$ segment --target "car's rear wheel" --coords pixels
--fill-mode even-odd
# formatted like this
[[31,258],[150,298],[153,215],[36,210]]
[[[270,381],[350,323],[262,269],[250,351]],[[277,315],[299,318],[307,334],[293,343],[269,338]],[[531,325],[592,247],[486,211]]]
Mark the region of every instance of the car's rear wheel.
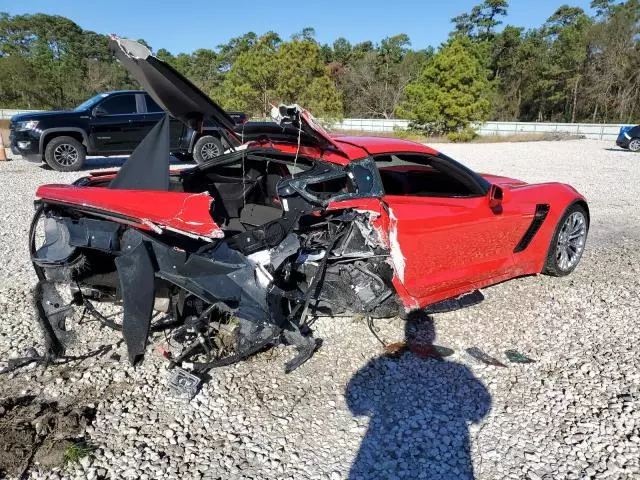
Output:
[[193,151],[193,159],[199,164],[207,162],[219,156],[225,151],[221,141],[216,137],[209,135],[205,135],[196,141]]
[[587,213],[584,207],[578,204],[574,204],[568,208],[560,220],[553,236],[543,271],[543,273],[553,276],[565,276],[572,272],[577,266],[581,258],[584,248],[587,236],[589,226]]
[[634,138],[629,141],[628,148],[631,151],[636,152],[640,152],[640,138]]
[[83,165],[86,158],[86,152],[83,145],[79,141],[72,137],[66,136],[61,136],[53,139],[47,144],[44,155],[46,163],[53,169],[58,171],[65,172],[78,171]]

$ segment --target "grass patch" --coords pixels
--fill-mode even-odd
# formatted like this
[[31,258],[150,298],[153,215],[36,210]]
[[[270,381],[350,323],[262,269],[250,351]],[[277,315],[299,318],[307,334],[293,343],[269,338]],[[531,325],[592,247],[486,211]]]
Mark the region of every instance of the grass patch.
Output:
[[497,135],[477,136],[471,143],[494,143],[517,142],[548,141],[575,140],[582,139],[585,136],[558,132],[540,133],[524,133],[505,135],[503,136]]
[[90,455],[93,453],[94,449],[93,447],[84,442],[77,442],[73,443],[67,447],[64,453],[64,465],[75,464],[79,464],[81,459]]

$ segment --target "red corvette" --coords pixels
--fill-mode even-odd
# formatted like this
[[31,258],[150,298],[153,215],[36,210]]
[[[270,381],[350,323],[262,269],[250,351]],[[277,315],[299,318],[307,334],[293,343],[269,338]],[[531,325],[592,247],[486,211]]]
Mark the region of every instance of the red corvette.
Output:
[[[481,300],[477,289],[519,276],[532,274],[567,275],[576,268],[584,248],[589,224],[589,211],[585,198],[569,185],[551,183],[531,185],[510,178],[476,173],[447,156],[419,143],[389,138],[330,136],[306,111],[294,105],[276,110],[278,123],[254,125],[237,135],[225,113],[186,79],[139,44],[114,37],[113,45],[122,63],[165,110],[195,128],[207,117],[226,129],[229,151],[212,161],[179,171],[168,170],[167,122],[159,123],[119,172],[97,173],[69,185],[44,185],[37,190],[37,210],[30,237],[32,257],[39,279],[37,303],[51,353],[60,354],[64,349],[66,308],[62,288],[71,288],[71,305],[83,305],[107,326],[122,329],[132,363],[144,353],[150,329],[174,326],[174,337],[187,341],[184,350],[173,355],[173,362],[200,371],[232,363],[281,340],[296,346],[300,354],[286,366],[289,371],[309,358],[318,345],[309,332],[313,316],[360,314],[370,318],[390,317],[416,309],[438,312],[458,308]],[[123,302],[122,322],[110,320],[94,307],[97,301]],[[154,311],[166,312],[164,321],[154,322]],[[38,240],[39,226],[44,226],[44,242]]]

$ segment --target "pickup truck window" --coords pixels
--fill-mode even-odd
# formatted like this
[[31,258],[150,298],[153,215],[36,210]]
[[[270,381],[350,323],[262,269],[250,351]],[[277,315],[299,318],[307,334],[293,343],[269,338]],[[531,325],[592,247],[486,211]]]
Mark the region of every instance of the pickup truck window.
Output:
[[131,94],[126,95],[118,95],[107,99],[99,105],[100,110],[104,112],[105,115],[132,114],[137,113],[135,95]]
[[157,104],[150,96],[145,94],[145,98],[146,102],[147,112],[152,113],[164,112],[163,111],[163,109],[159,106]]

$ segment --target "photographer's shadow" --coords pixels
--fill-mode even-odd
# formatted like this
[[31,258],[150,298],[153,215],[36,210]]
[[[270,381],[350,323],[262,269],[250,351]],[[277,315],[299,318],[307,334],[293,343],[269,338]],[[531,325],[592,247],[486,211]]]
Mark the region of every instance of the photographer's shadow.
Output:
[[[466,366],[452,361],[432,358],[421,358],[407,351],[398,358],[379,357],[371,361],[354,375],[347,386],[346,395],[347,403],[354,416],[370,416],[368,429],[351,469],[349,479],[393,479],[397,478],[452,479],[474,479],[469,443],[468,422],[478,423],[491,409],[491,398],[487,390]],[[405,335],[407,343],[418,340],[428,351],[435,338],[433,319],[425,316],[417,321],[407,321]]]

